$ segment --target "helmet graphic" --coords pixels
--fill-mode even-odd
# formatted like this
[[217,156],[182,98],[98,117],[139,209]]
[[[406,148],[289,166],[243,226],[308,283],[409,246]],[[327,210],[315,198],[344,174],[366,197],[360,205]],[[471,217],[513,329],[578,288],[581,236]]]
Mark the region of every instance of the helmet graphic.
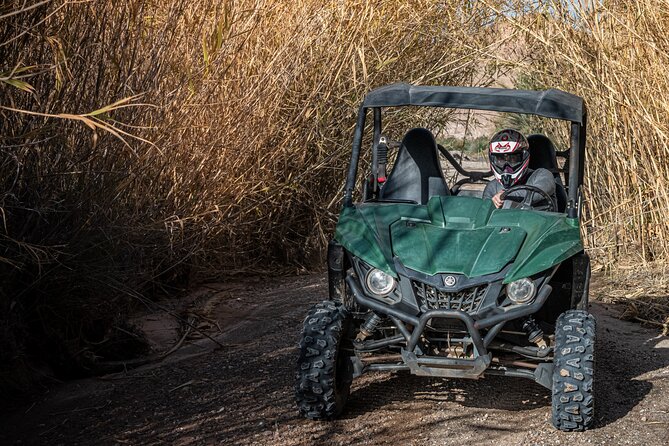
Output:
[[505,129],[496,133],[491,139],[489,147],[489,157],[491,168],[495,177],[502,185],[505,190],[517,184],[522,179],[526,172],[529,164],[529,144],[526,138],[518,131],[511,129]]

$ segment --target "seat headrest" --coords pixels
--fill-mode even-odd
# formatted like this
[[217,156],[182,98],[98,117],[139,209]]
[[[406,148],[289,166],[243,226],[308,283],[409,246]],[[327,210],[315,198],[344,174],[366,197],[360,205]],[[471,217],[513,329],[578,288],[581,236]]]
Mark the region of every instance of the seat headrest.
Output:
[[443,176],[437,152],[437,144],[435,138],[429,130],[422,128],[415,128],[408,131],[403,139],[393,168],[381,190],[381,197],[388,199],[399,199],[415,201],[416,203],[425,204],[432,195],[448,195],[449,191]]
[[542,134],[532,134],[527,137],[529,145],[530,158],[529,167],[531,169],[545,168],[549,170],[553,173],[557,173],[558,166],[555,147],[551,140],[546,136]]

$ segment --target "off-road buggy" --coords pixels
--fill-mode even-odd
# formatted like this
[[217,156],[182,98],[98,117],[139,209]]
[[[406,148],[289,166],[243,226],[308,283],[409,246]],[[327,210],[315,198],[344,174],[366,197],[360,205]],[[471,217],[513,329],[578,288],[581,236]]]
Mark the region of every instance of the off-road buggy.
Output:
[[[504,89],[415,86],[399,83],[369,91],[359,111],[341,214],[328,251],[329,299],[310,308],[301,335],[297,368],[296,398],[299,411],[310,419],[332,419],[343,411],[353,378],[370,371],[408,371],[416,375],[451,378],[478,378],[491,375],[529,378],[552,391],[552,423],[560,430],[573,431],[589,429],[593,422],[593,384],[595,321],[588,309],[589,258],[584,251],[580,233],[586,118],[586,108],[581,98],[558,90],[528,91]],[[529,135],[531,169],[546,168],[555,175],[557,203],[548,196],[540,207],[532,196],[546,192],[523,184],[506,192],[526,190],[525,198],[511,208],[496,209],[491,200],[465,193],[464,184],[486,181],[492,172],[467,172],[427,129],[413,128],[398,145],[392,168],[386,178],[391,143],[382,134],[382,108],[403,106],[438,107],[530,114],[571,122],[570,149],[558,153],[551,140],[542,134]],[[371,167],[358,203],[353,201],[366,117],[369,111],[373,116]],[[448,188],[439,160],[439,153],[464,177]]]

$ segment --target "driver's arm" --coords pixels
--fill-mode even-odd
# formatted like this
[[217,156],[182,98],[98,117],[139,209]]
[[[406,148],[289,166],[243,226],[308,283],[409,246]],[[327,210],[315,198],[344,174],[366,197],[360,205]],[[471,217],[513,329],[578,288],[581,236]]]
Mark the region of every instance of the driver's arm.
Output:
[[485,199],[490,199],[497,194],[502,190],[501,186],[498,181],[492,180],[494,181],[489,181],[486,185],[483,192],[482,198]]
[[[533,172],[531,176],[527,180],[526,184],[539,188],[548,194],[549,196],[554,197],[555,195],[555,180],[553,174],[548,170],[543,168],[539,168]],[[541,195],[535,194],[533,198],[533,204],[545,199]]]
[[501,186],[498,181],[493,180],[487,183],[482,196],[483,199],[491,199],[493,202],[496,208],[500,208],[502,205],[502,201],[500,197],[503,191]]

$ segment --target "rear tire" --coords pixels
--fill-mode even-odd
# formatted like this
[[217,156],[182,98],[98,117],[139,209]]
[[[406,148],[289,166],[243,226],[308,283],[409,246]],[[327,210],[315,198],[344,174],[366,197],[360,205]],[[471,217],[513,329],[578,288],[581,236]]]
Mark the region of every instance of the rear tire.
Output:
[[344,346],[349,342],[348,337],[352,320],[342,303],[331,301],[325,301],[312,307],[305,318],[299,346],[300,351],[296,377],[296,401],[300,413],[307,418],[315,420],[325,420],[332,419],[341,413],[348,397],[352,380],[353,368]]
[[558,317],[555,329],[555,349],[552,394],[552,424],[560,431],[583,431],[591,428],[594,420],[594,396],[593,392],[594,368],[595,321],[591,314],[583,310],[569,310]]

